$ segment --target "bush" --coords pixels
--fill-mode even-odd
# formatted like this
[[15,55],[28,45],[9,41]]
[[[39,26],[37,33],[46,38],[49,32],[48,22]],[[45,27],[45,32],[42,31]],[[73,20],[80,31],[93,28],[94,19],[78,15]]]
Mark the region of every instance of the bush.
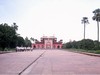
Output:
[[82,43],[82,49],[85,49],[90,50],[94,48],[95,46],[93,40],[87,39],[85,39],[81,41]]
[[100,54],[100,50],[96,50],[95,52],[96,54]]
[[94,46],[95,44],[94,50],[99,50],[100,48],[100,42],[96,41],[94,41]]
[[66,43],[66,48],[72,48],[72,44],[73,43],[70,42]]
[[84,40],[77,41],[69,42],[63,45],[65,46],[63,47],[70,48],[82,49],[87,50],[96,50],[100,49],[98,46],[98,42],[96,41],[94,41],[90,39],[82,39]]
[[0,46],[0,51],[2,51],[3,50]]

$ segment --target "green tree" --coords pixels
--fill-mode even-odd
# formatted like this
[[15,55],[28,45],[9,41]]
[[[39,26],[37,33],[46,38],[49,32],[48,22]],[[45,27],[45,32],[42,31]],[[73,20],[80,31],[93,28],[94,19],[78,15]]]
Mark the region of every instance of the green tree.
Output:
[[40,42],[36,39],[34,39],[35,42]]
[[77,41],[69,42],[65,44],[63,44],[64,48],[74,48],[79,49],[90,50],[97,49],[96,44],[97,42],[92,41],[94,40],[88,39],[82,39],[84,40]]
[[2,24],[0,24],[0,46],[3,50],[7,47],[8,48],[12,48],[16,47],[16,41],[17,37],[16,32],[13,28],[6,23]]
[[81,40],[81,49],[91,50],[94,49],[95,46],[93,40],[89,39],[85,39]]
[[95,42],[94,40],[94,46],[95,44],[94,50],[99,50],[100,48],[100,46],[98,48],[98,43],[100,45],[100,41],[99,43],[97,39]]
[[35,39],[32,37],[29,39],[32,40],[34,43]]
[[32,44],[30,40],[29,40],[27,36],[25,39],[25,46],[27,47],[31,47],[31,43]]
[[99,28],[100,16],[100,9],[95,9],[93,12],[94,16],[91,18],[96,21],[97,21],[97,39],[99,43]]
[[84,38],[85,40],[85,35],[86,31],[85,33],[86,25],[87,24],[89,24],[88,17],[83,17],[82,21],[81,19],[82,23],[83,25],[84,23]]
[[68,48],[72,48],[72,42],[68,42],[68,44],[67,42],[65,47]]
[[77,41],[74,40],[72,43],[72,48],[76,48],[77,49],[78,48],[78,44]]
[[12,27],[16,32],[18,29],[18,25],[17,27],[16,23],[13,23]]
[[25,41],[23,37],[19,36],[17,38],[17,46],[22,47],[20,46],[25,46]]

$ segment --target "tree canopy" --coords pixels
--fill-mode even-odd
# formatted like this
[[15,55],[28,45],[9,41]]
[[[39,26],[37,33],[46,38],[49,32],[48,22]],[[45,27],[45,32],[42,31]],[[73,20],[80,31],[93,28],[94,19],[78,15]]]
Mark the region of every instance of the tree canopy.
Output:
[[17,29],[18,31],[18,27],[15,22],[14,24],[13,22],[13,26],[12,24],[11,26],[6,23],[2,24],[4,23],[0,24],[0,49],[1,47],[3,51],[5,48],[15,48],[17,46],[31,46],[31,41],[27,38],[24,39],[24,38],[19,35],[18,36]]
[[12,47],[10,48],[16,47],[16,42],[17,37],[16,33],[17,35],[16,30],[13,30],[15,29],[11,26],[10,26],[6,23],[2,24],[0,24],[0,48],[1,46],[4,50],[5,47]]

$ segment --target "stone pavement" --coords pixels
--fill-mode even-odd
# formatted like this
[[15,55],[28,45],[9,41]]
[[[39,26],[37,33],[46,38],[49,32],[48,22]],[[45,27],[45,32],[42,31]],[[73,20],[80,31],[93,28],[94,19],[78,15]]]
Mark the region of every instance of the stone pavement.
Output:
[[35,50],[33,51],[20,52],[8,53],[4,54],[0,54],[0,75],[17,75],[22,71],[31,63],[37,58],[45,51],[43,49],[42,51],[36,50],[38,51]]
[[100,59],[99,57],[95,57],[81,54],[64,51],[58,50],[49,50],[38,60],[37,60],[33,66],[33,67],[29,73],[26,74],[29,75],[100,75]]
[[87,55],[76,53],[60,50],[34,50],[31,52],[24,52],[12,53],[4,54],[0,55],[0,75],[11,75],[11,74],[13,75],[17,75],[27,66],[32,62],[44,52],[46,52],[29,67],[24,72],[23,71],[21,75],[100,75],[100,57],[89,56]]

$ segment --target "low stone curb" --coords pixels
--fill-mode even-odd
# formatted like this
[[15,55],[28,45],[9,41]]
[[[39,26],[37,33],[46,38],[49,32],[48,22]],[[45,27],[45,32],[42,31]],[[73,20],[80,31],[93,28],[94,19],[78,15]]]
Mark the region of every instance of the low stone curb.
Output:
[[0,51],[0,54],[11,53],[16,51]]
[[78,53],[87,55],[92,56],[100,57],[100,54],[89,53],[85,52],[78,52]]
[[100,57],[100,54],[91,53],[85,52],[81,52],[77,51],[67,50],[68,51],[76,53],[78,53],[86,55],[93,56]]

